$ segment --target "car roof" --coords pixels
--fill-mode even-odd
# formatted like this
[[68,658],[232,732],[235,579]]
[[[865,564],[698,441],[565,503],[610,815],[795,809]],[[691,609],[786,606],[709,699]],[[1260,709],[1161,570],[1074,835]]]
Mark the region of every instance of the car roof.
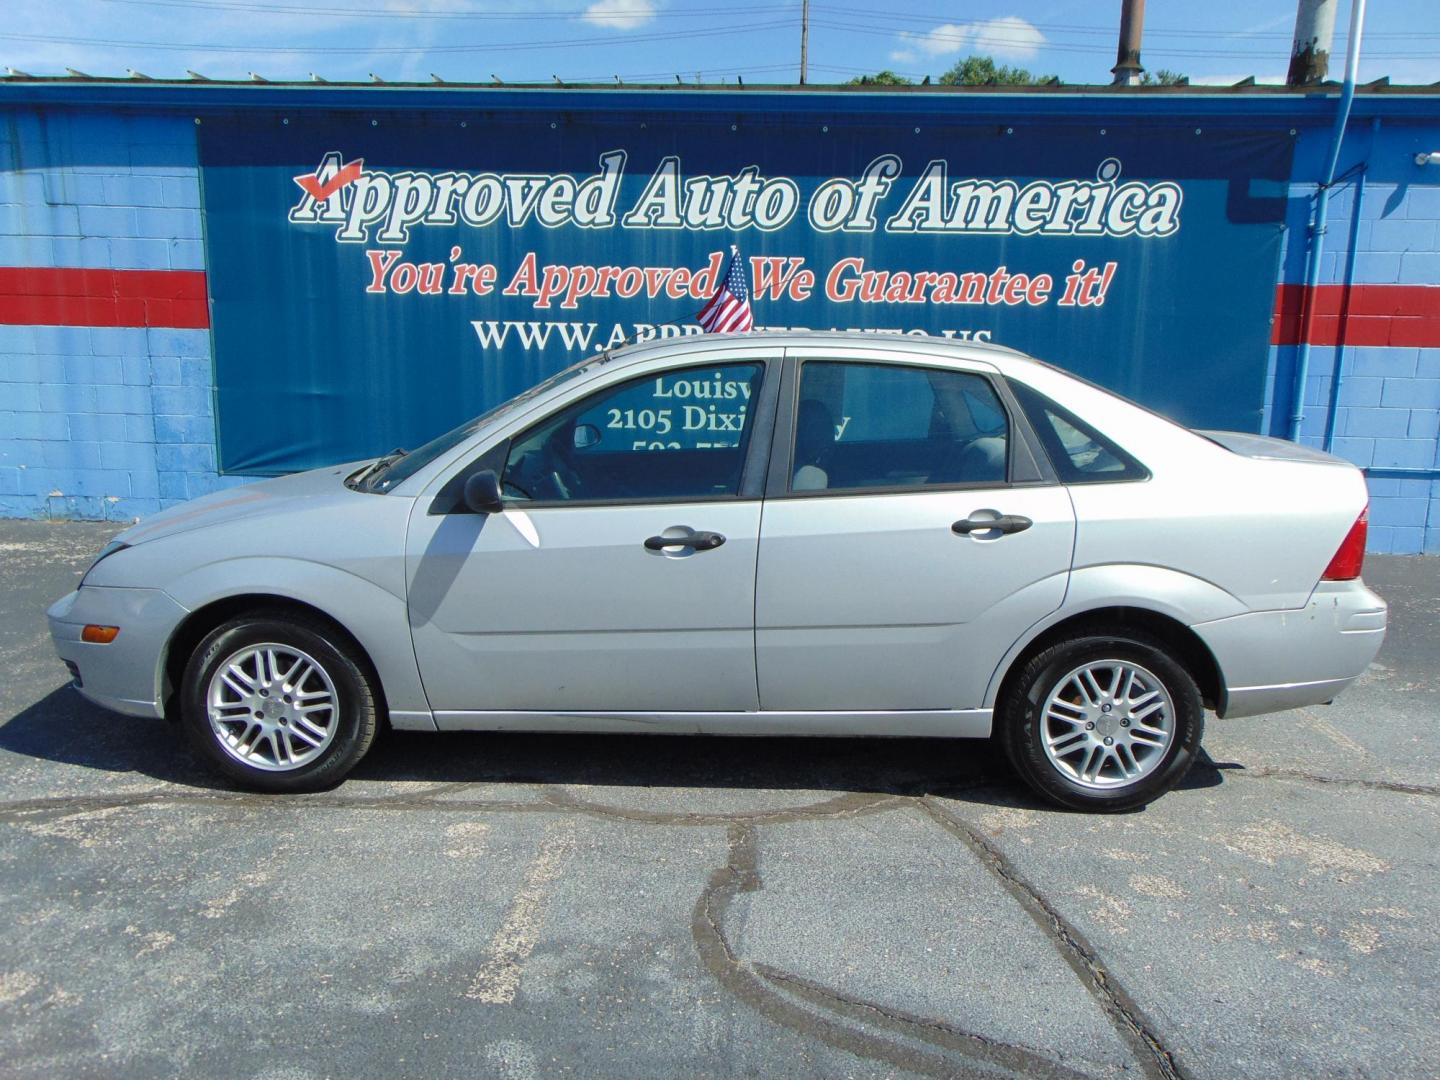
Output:
[[1002,368],[1017,365],[1044,363],[1012,348],[988,342],[967,341],[925,334],[835,331],[757,330],[743,333],[689,335],[685,337],[656,338],[607,350],[610,359],[616,361],[637,361],[654,352],[662,351],[668,356],[679,356],[687,352],[707,350],[724,341],[753,344],[761,343],[781,348],[843,345],[849,348],[872,348],[889,352],[913,353],[931,358],[978,360]]

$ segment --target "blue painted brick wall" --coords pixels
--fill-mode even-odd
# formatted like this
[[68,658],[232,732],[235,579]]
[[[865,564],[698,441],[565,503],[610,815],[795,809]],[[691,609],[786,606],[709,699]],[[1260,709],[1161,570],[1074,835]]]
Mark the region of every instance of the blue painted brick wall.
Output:
[[[212,398],[212,365],[208,330],[0,326],[0,516],[130,520],[246,478],[217,476]],[[204,266],[194,126],[188,119],[8,109],[0,115],[0,266],[203,270]]]
[[[1358,217],[1355,212],[1357,186],[1354,173],[1337,185],[1331,197],[1320,283],[1440,285],[1440,167],[1414,165],[1415,152],[1440,138],[1440,128],[1433,124],[1382,126],[1377,135],[1366,125],[1351,125],[1338,167],[1340,175],[1367,161],[1365,190]],[[1440,466],[1440,348],[1349,346],[1342,348],[1313,346],[1305,392],[1301,442],[1322,447],[1330,426],[1331,450],[1368,470],[1434,470]],[[1431,477],[1369,476],[1371,503],[1370,551],[1398,553],[1440,553],[1440,482]],[[1303,135],[1297,148],[1281,268],[1281,281],[1303,282],[1309,215],[1329,131],[1314,131]],[[1284,436],[1291,412],[1296,347],[1272,347],[1266,431]]]

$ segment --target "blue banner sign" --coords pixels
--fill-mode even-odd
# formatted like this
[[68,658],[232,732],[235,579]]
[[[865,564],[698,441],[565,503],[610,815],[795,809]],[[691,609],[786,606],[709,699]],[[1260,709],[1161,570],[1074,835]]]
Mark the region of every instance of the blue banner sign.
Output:
[[[724,276],[732,243],[740,248],[758,328],[852,329],[877,334],[925,333],[1013,345],[1198,426],[1259,430],[1291,139],[1286,133],[1132,123],[978,124],[953,114],[879,125],[872,112],[817,121],[760,100],[748,113],[610,110],[597,94],[555,116],[530,113],[260,116],[250,112],[203,123],[200,142],[215,347],[221,468],[232,473],[275,474],[415,445],[518,392],[584,355],[631,339],[699,334],[695,318]],[[634,430],[662,439],[659,420],[636,413]],[[674,400],[672,421],[695,403]]]

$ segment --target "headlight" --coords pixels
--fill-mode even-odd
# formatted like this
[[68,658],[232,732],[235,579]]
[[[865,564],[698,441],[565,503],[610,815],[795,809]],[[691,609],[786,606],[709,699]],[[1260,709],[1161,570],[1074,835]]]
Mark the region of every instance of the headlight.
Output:
[[82,588],[87,578],[99,563],[111,555],[132,546],[117,540],[113,540],[104,546],[99,554],[82,576],[80,584]]

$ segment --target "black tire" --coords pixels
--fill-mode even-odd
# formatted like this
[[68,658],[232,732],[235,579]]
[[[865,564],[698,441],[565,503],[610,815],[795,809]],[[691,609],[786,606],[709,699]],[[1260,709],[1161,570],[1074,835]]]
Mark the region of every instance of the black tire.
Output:
[[[192,746],[208,766],[248,788],[261,791],[295,793],[325,790],[337,785],[367,753],[379,727],[379,687],[364,658],[330,626],[321,621],[288,612],[258,611],[232,618],[203,638],[186,665],[179,696],[181,724]],[[335,727],[329,739],[312,758],[292,767],[268,769],[244,762],[236,752],[229,751],[210,723],[207,701],[210,685],[221,665],[249,647],[268,643],[294,648],[314,660],[333,687],[334,711],[324,713],[326,731]],[[267,745],[301,746],[301,758],[313,750],[295,738]],[[236,732],[243,720],[222,729]]]
[[[1009,683],[999,713],[999,737],[1014,768],[1032,789],[1048,800],[1068,808],[1093,812],[1118,812],[1144,806],[1182,781],[1198,754],[1203,732],[1204,711],[1200,691],[1189,671],[1175,659],[1165,643],[1140,631],[1118,627],[1088,630],[1050,646],[1029,659]],[[1118,774],[1121,767],[1117,753],[1102,775],[1109,786],[1103,788],[1083,783],[1055,762],[1046,753],[1047,726],[1055,733],[1056,722],[1046,723],[1043,712],[1046,701],[1068,674],[1085,665],[1113,660],[1136,665],[1160,682],[1172,705],[1170,742],[1161,753],[1140,749],[1147,758],[1147,771],[1136,780],[1125,782]],[[1083,761],[1087,749],[1081,746],[1070,752]],[[1062,724],[1057,727],[1061,737],[1068,731]],[[1075,739],[1091,739],[1089,730]]]

